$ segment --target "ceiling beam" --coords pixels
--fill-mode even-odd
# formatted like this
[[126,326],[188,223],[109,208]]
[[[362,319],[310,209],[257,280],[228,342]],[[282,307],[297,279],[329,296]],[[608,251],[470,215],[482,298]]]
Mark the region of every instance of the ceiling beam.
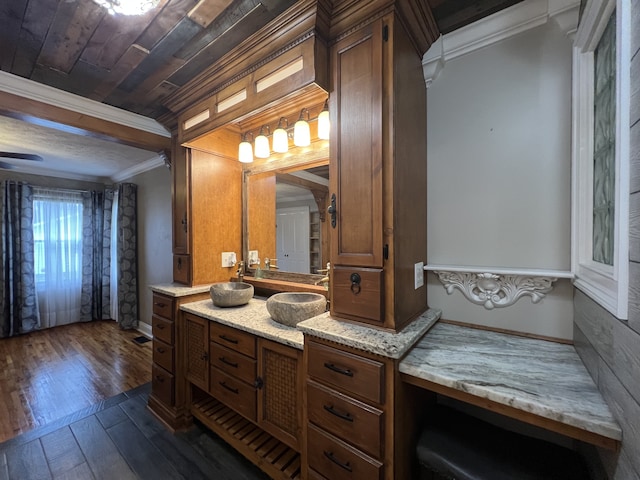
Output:
[[0,91],[0,114],[25,121],[30,123],[44,126],[66,132],[105,140],[155,152],[170,150],[171,144],[171,137],[164,136],[110,121],[97,117],[52,105],[3,91]]

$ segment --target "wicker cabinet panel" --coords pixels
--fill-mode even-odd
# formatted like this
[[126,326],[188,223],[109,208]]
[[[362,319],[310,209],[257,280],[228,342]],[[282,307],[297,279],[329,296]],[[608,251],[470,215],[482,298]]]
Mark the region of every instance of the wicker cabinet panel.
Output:
[[174,345],[174,322],[160,317],[154,314],[152,317],[152,331],[154,339],[158,339],[168,344]]
[[309,424],[308,429],[308,460],[310,468],[320,473],[325,477],[332,480],[352,479],[357,480],[381,480],[383,473],[383,464],[377,460],[363,453],[337,438]]
[[256,360],[250,358],[240,353],[213,342],[210,342],[210,351],[211,365],[249,384],[254,385],[256,378]]
[[189,314],[185,314],[185,338],[187,354],[186,357],[186,377],[190,382],[204,390],[208,390],[209,384],[209,363],[208,359],[209,335],[209,321],[194,315]]
[[292,348],[260,338],[258,344],[258,354],[259,376],[263,383],[262,387],[258,391],[258,422],[260,426],[273,435],[293,448],[300,449],[302,422],[302,398],[301,394],[302,386],[302,352]]
[[384,367],[382,363],[310,341],[306,345],[309,360],[308,371],[310,376],[320,381],[337,387],[367,400],[381,404],[384,400],[383,396],[384,374]]
[[217,343],[241,353],[252,358],[256,358],[256,340],[254,336],[248,333],[218,323],[212,322],[211,324],[210,337],[211,341]]
[[382,439],[384,412],[312,381],[307,381],[307,395],[308,417],[311,422],[342,439],[349,442],[375,458],[382,459]]

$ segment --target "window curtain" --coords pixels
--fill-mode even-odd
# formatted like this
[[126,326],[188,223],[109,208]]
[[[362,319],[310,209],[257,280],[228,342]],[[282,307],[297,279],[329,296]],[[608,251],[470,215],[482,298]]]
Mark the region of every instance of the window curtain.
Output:
[[42,329],[77,322],[81,319],[82,270],[83,250],[83,200],[80,192],[34,187],[33,206],[33,230],[35,250],[35,268],[36,284]]
[[122,329],[130,329],[138,327],[138,296],[137,271],[137,185],[130,183],[126,183],[118,185],[118,203],[117,214],[118,236],[117,240],[118,284],[118,323]]
[[33,191],[29,185],[12,181],[5,181],[0,183],[0,209],[1,215],[0,224],[2,247],[1,252],[2,272],[0,279],[0,338],[8,337],[33,330],[40,326],[40,321],[35,283],[34,266],[34,250],[32,220]]
[[86,322],[97,319],[111,319],[111,290],[110,286],[111,250],[111,226],[113,195],[113,189],[108,188],[104,191],[88,191],[82,193],[83,203],[83,246],[81,320]]

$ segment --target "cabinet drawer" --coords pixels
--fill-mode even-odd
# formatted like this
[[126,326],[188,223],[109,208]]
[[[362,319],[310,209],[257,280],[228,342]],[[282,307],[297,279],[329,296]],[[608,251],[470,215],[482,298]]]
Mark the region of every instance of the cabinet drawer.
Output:
[[161,341],[154,337],[153,344],[153,362],[159,366],[170,372],[174,373],[174,354],[173,356],[174,347],[167,344]]
[[158,339],[172,346],[174,342],[174,322],[166,320],[156,315],[152,315],[152,332],[154,339]]
[[250,420],[256,421],[256,389],[212,366],[210,372],[210,393],[219,400],[245,417]]
[[173,255],[173,278],[174,282],[181,283],[187,285],[191,285],[191,263],[189,255]]
[[154,364],[152,367],[152,392],[158,399],[160,401],[166,405],[171,406],[174,404],[174,376],[161,368]]
[[365,399],[379,404],[383,403],[384,365],[380,362],[375,361],[310,341],[306,347],[308,351],[308,372],[311,377],[350,393],[357,395]]
[[256,379],[256,361],[240,353],[213,342],[210,342],[210,351],[211,365],[216,367],[228,374],[253,385]]
[[370,480],[381,479],[383,474],[383,464],[343,442],[337,438],[309,424],[308,429],[308,462],[311,469],[315,470],[327,478],[333,480],[347,479]]
[[376,458],[382,458],[382,437],[384,412],[309,380],[308,385],[308,417],[310,421],[342,439],[356,446]]
[[250,334],[215,322],[211,322],[210,329],[210,340],[255,359],[256,357],[256,344],[255,337]]
[[175,301],[174,299],[161,294],[153,293],[153,314],[163,317],[169,320],[173,320]]
[[337,267],[332,267],[331,275],[332,301],[332,315],[374,324],[384,324],[384,304],[383,271],[379,269],[371,269],[351,267]]

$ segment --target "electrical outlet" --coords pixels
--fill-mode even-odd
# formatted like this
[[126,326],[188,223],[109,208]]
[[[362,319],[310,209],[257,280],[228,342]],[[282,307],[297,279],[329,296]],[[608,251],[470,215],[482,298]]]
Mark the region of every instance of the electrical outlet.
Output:
[[415,289],[417,289],[423,286],[424,284],[424,266],[423,262],[419,262],[414,265],[414,281]]
[[222,267],[225,268],[230,267],[234,267],[236,263],[236,256],[235,252],[222,252],[221,257],[222,255]]

